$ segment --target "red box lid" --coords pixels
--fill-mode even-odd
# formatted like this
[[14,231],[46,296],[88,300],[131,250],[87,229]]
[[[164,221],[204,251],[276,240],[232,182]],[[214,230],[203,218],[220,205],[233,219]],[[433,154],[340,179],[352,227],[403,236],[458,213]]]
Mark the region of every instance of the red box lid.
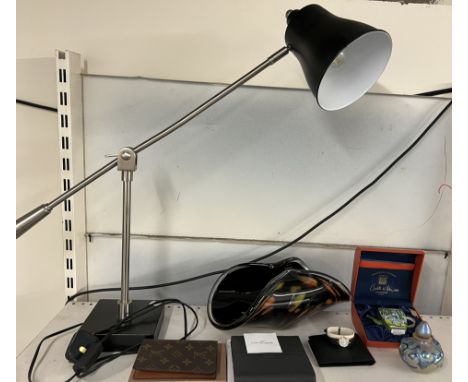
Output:
[[424,251],[411,249],[402,249],[371,247],[357,247],[355,253],[352,284],[352,293],[353,303],[360,303],[374,305],[385,305],[389,304],[404,305],[412,305],[415,298],[416,293],[424,257]]

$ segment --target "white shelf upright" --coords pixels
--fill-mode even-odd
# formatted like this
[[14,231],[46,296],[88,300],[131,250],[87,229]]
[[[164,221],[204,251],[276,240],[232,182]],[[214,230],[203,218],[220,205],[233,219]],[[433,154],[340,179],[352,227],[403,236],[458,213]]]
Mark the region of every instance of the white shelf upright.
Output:
[[[61,178],[61,188],[63,193],[68,190],[75,184],[75,179],[79,181],[84,178],[83,110],[82,101],[82,71],[80,55],[73,52],[56,50],[56,69],[58,122]],[[62,204],[62,221],[65,295],[69,297],[87,285],[86,268],[86,243],[85,234],[86,230],[85,215],[85,191],[68,198]]]

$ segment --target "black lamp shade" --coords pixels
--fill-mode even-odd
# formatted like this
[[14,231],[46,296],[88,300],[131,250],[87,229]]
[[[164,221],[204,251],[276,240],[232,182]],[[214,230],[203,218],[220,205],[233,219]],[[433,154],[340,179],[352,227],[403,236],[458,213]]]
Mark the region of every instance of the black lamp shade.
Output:
[[384,70],[391,54],[392,44],[390,35],[386,32],[363,23],[335,16],[318,5],[309,5],[299,10],[292,10],[287,16],[288,25],[285,35],[286,44],[298,59],[302,67],[309,85],[315,96],[320,107],[326,110],[336,110],[346,107],[361,97],[378,79]]

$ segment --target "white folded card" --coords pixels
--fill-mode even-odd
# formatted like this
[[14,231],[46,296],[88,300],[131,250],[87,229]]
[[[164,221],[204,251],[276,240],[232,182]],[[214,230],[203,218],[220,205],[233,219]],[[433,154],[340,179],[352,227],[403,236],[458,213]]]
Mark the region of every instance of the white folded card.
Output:
[[277,337],[276,333],[245,333],[244,337],[247,353],[283,353]]

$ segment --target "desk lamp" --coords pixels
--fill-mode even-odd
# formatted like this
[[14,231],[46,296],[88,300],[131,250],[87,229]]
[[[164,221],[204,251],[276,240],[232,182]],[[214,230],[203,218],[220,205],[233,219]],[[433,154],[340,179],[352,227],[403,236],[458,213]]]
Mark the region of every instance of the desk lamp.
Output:
[[[338,17],[330,13],[319,5],[309,5],[299,10],[291,10],[286,13],[287,25],[285,36],[286,45],[274,53],[260,64],[180,119],[134,147],[125,147],[119,151],[117,157],[50,202],[39,206],[23,216],[16,221],[16,237],[18,238],[50,213],[55,207],[111,170],[116,167],[121,173],[123,185],[122,254],[121,293],[120,300],[100,300],[81,328],[99,336],[100,331],[111,326],[131,313],[147,305],[149,301],[139,300],[129,301],[130,220],[131,214],[131,182],[137,166],[137,154],[177,130],[262,71],[291,52],[298,58],[309,86],[321,108],[328,111],[338,110],[349,105],[358,99],[378,80],[390,57],[392,45],[391,39],[388,33],[363,23]],[[140,343],[143,339],[157,336],[162,319],[160,308],[135,321],[124,330],[106,339],[105,350],[116,350]]]

